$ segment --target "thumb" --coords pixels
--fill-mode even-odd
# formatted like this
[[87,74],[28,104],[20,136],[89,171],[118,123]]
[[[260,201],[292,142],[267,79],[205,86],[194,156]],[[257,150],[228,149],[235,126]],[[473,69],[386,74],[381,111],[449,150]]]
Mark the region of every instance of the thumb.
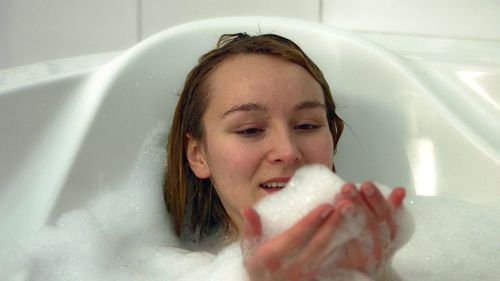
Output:
[[242,251],[244,255],[250,254],[258,243],[262,234],[262,227],[259,214],[252,208],[248,207],[244,207],[241,211],[241,214],[243,218],[244,222],[242,233],[242,238],[241,245]]
[[254,239],[260,237],[262,234],[262,227],[259,214],[252,208],[248,207],[244,207],[241,212],[244,221],[243,230],[243,238],[246,239]]

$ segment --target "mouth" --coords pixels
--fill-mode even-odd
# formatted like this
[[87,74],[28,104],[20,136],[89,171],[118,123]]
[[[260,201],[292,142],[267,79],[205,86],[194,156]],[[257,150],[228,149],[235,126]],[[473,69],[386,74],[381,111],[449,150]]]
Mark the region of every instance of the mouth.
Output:
[[267,192],[271,193],[279,191],[283,189],[286,185],[289,179],[290,178],[281,178],[279,179],[272,179],[263,183],[259,185],[260,187],[261,188]]

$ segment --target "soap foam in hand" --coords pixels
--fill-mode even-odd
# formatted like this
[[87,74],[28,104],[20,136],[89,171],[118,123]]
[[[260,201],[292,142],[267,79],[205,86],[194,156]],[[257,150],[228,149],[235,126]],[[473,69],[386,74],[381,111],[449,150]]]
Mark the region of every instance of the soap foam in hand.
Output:
[[[260,216],[262,225],[262,236],[259,242],[264,242],[276,236],[292,226],[315,208],[324,203],[333,204],[335,195],[339,193],[344,183],[340,178],[326,167],[321,165],[311,165],[299,169],[283,190],[261,200],[255,207]],[[363,212],[356,207],[354,213],[347,217],[343,217],[341,222],[325,252],[331,252],[330,258],[323,264],[320,276],[324,279],[337,278],[341,280],[366,280],[367,277],[360,276],[355,272],[347,272],[338,268],[337,261],[345,256],[347,242],[355,238],[360,242],[363,251],[368,253],[372,251],[371,235],[366,225]],[[381,237],[386,252],[390,252],[388,255],[404,244],[410,237],[413,229],[411,215],[402,207],[397,212],[396,221],[398,225],[398,236],[395,242],[391,240],[388,227],[384,224],[380,226],[384,237]],[[369,273],[373,277],[378,277],[382,274],[387,278],[395,279],[389,264],[379,266],[379,270]],[[383,194],[389,195],[390,189],[381,185],[376,185]],[[375,270],[375,261],[373,260],[373,266]]]

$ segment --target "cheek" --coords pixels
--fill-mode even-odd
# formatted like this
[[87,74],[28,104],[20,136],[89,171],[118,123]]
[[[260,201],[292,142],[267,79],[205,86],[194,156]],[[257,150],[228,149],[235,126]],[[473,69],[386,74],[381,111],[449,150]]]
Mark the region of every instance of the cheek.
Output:
[[258,155],[254,148],[226,140],[215,143],[211,146],[213,148],[209,151],[210,161],[210,167],[215,181],[223,188],[223,186],[230,186],[234,188],[237,188],[243,185],[249,180],[250,180],[258,164]]
[[309,140],[307,144],[305,144],[304,149],[304,153],[308,155],[307,160],[312,163],[319,163],[331,167],[333,166],[333,140],[330,134],[326,135],[323,135],[313,139]]
[[223,144],[219,143],[218,147],[220,150],[215,151],[215,149],[211,150],[210,164],[212,173],[212,180],[218,193],[226,207],[233,208],[237,210],[246,205],[253,203],[251,194],[254,174],[259,163],[257,155],[252,147],[248,147],[241,144],[237,145],[233,143],[227,142]]

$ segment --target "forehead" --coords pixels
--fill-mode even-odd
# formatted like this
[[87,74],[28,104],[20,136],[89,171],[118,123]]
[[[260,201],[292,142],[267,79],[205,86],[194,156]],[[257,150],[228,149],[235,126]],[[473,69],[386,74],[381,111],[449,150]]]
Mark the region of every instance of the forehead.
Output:
[[279,93],[288,93],[290,97],[295,96],[319,95],[322,101],[323,94],[321,86],[307,70],[300,65],[288,60],[275,56],[264,54],[237,54],[226,59],[218,65],[208,79],[208,87],[212,99],[239,99],[251,96],[263,96],[272,97]]

